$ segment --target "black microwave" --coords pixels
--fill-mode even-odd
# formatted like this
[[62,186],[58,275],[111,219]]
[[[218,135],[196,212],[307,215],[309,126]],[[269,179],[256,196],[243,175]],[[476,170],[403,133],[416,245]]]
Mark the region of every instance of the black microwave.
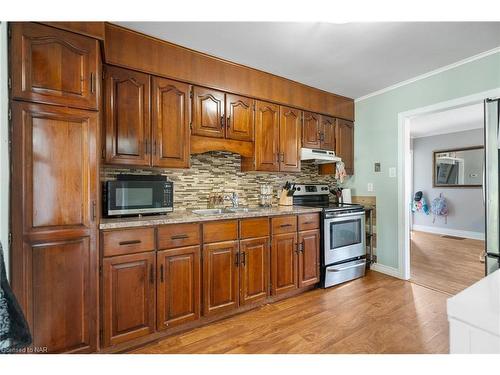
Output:
[[103,199],[104,215],[108,217],[130,215],[162,214],[173,211],[173,182],[167,181],[166,176],[158,175],[128,175],[122,174],[117,176],[116,180],[104,182]]

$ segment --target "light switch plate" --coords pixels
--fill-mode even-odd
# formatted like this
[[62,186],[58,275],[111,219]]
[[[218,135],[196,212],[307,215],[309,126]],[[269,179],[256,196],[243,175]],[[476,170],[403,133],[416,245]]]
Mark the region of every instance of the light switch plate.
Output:
[[373,192],[373,183],[369,183],[368,182],[367,187],[368,192]]
[[396,177],[396,169],[395,167],[391,167],[390,169],[389,167],[389,177],[393,178]]

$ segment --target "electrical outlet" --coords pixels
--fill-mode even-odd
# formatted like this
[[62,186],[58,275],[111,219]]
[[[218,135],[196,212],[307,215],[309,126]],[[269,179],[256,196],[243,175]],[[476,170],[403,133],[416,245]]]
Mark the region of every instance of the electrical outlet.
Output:
[[389,177],[394,178],[396,177],[396,169],[395,167],[391,167],[390,169],[389,167]]
[[367,187],[368,192],[373,192],[373,183],[369,183],[368,182]]
[[380,162],[376,162],[374,165],[374,171],[376,172],[380,172],[381,170],[381,166]]

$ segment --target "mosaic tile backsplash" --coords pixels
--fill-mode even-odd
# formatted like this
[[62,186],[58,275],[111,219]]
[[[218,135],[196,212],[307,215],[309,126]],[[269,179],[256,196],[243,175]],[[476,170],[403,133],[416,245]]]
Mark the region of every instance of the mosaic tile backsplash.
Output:
[[[174,181],[174,209],[182,208],[193,209],[207,207],[208,196],[211,192],[218,193],[230,193],[234,191],[238,193],[241,205],[253,206],[258,205],[259,191],[259,184],[269,184],[273,186],[274,204],[277,204],[277,195],[280,188],[288,181],[298,183],[322,183],[327,184],[333,189],[336,185],[336,181],[333,175],[318,175],[318,166],[309,161],[302,162],[301,173],[281,173],[241,172],[241,155],[225,152],[209,152],[203,154],[191,155],[191,169],[147,169],[121,168],[105,166],[101,169],[101,181],[114,180],[117,174],[123,173],[142,174],[156,174],[160,173],[167,176],[169,180]],[[230,201],[226,203],[227,207],[231,205]]]

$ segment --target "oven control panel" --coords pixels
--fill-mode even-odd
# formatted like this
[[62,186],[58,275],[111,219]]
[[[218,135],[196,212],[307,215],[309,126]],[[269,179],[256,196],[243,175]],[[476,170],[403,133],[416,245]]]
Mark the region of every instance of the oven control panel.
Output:
[[307,195],[327,195],[329,194],[329,190],[328,185],[320,184],[295,184],[296,191],[295,192],[294,196]]

